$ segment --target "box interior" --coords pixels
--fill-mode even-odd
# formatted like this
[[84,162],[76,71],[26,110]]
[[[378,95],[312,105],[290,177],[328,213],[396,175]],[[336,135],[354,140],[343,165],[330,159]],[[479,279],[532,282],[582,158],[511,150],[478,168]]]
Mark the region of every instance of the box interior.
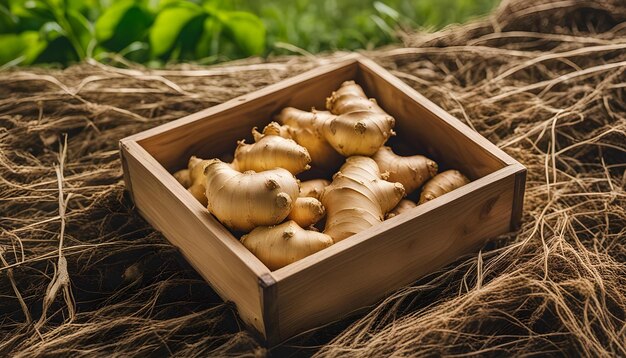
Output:
[[251,130],[254,126],[261,129],[267,124],[285,107],[290,106],[304,110],[315,108],[324,108],[325,99],[346,80],[354,80],[362,86],[369,97],[375,98],[381,107],[395,118],[397,136],[390,139],[389,144],[402,155],[419,154],[425,155],[435,160],[443,169],[456,168],[475,180],[506,166],[506,164],[453,128],[440,125],[442,120],[428,108],[417,106],[406,106],[406,101],[400,101],[406,94],[394,88],[390,91],[381,89],[390,86],[376,86],[384,80],[378,74],[357,62],[327,73],[321,76],[297,83],[267,96],[243,103],[239,108],[204,118],[156,135],[137,141],[149,153],[170,173],[185,167],[190,156],[194,155],[204,158],[227,157],[233,154],[238,140],[245,139],[247,143],[253,143]]
[[[419,154],[428,156],[439,164],[441,170],[458,169],[474,181],[508,165],[455,128],[443,122],[441,115],[450,115],[424,98],[425,104],[416,106],[413,101],[405,99],[408,95],[395,87],[385,84],[385,79],[359,62],[359,60],[316,77],[305,80],[244,102],[239,106],[189,122],[138,141],[140,145],[170,173],[186,167],[189,158],[192,154],[202,158],[232,158],[238,140],[245,139],[247,143],[253,143],[251,130],[254,126],[261,129],[273,119],[283,108],[290,106],[304,110],[314,108],[324,108],[325,99],[346,80],[354,80],[362,86],[368,96],[376,99],[381,107],[395,118],[397,135],[388,142],[397,153],[403,155]],[[322,173],[313,170],[297,175],[302,180],[324,177],[330,179],[333,173]],[[418,192],[409,197],[414,200],[420,196]],[[406,103],[414,104],[407,107]],[[189,194],[189,200],[194,200]]]

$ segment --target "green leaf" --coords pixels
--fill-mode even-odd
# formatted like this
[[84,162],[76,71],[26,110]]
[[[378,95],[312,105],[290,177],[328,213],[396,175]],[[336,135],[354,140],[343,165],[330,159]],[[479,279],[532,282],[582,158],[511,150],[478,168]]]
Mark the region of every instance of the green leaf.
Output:
[[197,6],[196,4],[188,0],[158,0],[156,6],[156,12],[160,12],[167,8],[176,7]]
[[94,37],[92,24],[80,13],[74,10],[70,10],[66,12],[67,21],[71,29],[65,29],[73,45],[81,48],[76,48],[76,51],[81,59],[84,56],[88,56],[88,50],[90,46],[90,43]]
[[394,31],[382,18],[377,15],[371,15],[370,17],[375,24],[385,33],[390,37],[392,38],[396,35]]
[[69,9],[77,11],[82,11],[85,7],[89,5],[88,1],[82,0],[64,0],[66,1],[61,1],[65,7],[66,10],[70,10]]
[[13,15],[7,7],[1,4],[0,5],[0,33],[13,32],[17,26],[18,22],[17,16]]
[[53,40],[48,42],[45,49],[37,58],[37,63],[56,63],[65,65],[80,60],[79,56],[76,52],[76,48],[73,43],[71,43],[67,36],[59,36]]
[[19,60],[19,64],[24,65],[28,65],[34,62],[38,56],[46,47],[46,42],[42,40],[37,32],[33,31],[29,31],[18,34],[6,34],[0,35],[0,64],[5,64],[14,60]]
[[112,6],[105,10],[95,23],[95,30],[96,38],[99,42],[103,42],[113,37],[116,29],[128,10],[135,5],[135,0],[123,0],[113,4]]
[[43,2],[39,0],[14,0],[10,2],[9,12],[19,19],[18,24],[18,31],[24,31],[37,30],[45,23],[54,20],[54,15],[48,6]]
[[161,2],[160,0],[138,0],[140,5],[145,8],[151,13],[157,13],[159,9],[159,6]]
[[64,29],[57,23],[52,21],[44,24],[42,26],[39,30],[40,36],[47,41],[50,42],[54,40],[59,37],[65,37],[66,33]]
[[400,15],[397,11],[386,4],[382,2],[378,1],[375,1],[373,5],[378,12],[387,16],[396,21],[399,19]]
[[15,13],[19,16],[20,12],[35,14],[42,17],[46,17],[51,18],[54,16],[55,6],[50,4],[47,0],[27,0],[25,1],[18,1],[13,3],[16,8]]
[[43,0],[43,2],[44,2],[50,6],[51,8],[60,10],[65,8],[66,4],[64,3],[67,1],[63,0]]
[[132,43],[141,39],[145,36],[152,21],[152,16],[146,9],[138,4],[133,0],[124,0],[116,3],[103,13],[96,23],[95,28],[96,39],[106,47],[112,50],[119,51]]
[[182,6],[172,7],[168,7],[162,10],[157,16],[149,34],[149,40],[153,55],[158,56],[163,55],[172,49],[180,33],[187,24],[194,19],[206,15],[202,8],[194,4],[188,3],[187,6]]
[[212,17],[208,17],[204,22],[203,27],[203,31],[201,36],[197,44],[196,51],[196,57],[199,59],[213,55],[217,54],[219,44],[219,40],[222,29],[222,25],[216,18]]
[[171,57],[171,59],[188,60],[194,59],[194,54],[197,44],[201,37],[203,32],[203,24],[206,17],[205,15],[196,17],[187,23],[181,31],[179,35],[174,48],[175,50],[176,56]]
[[251,13],[247,12],[234,11],[232,12],[221,12],[217,14],[218,17],[223,24],[227,33],[232,40],[246,56],[256,55],[260,55],[265,51],[266,29],[263,23],[258,17]]

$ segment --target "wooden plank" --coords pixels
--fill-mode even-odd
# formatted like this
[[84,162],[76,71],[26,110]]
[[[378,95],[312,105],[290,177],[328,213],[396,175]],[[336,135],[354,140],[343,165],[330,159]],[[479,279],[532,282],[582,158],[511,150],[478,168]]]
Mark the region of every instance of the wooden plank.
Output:
[[322,251],[272,273],[277,282],[279,314],[280,337],[284,339],[294,334],[343,317],[356,309],[372,304],[389,293],[453,261],[460,256],[476,249],[487,239],[508,231],[511,216],[516,168],[509,166],[430,202],[422,205],[340,242]]
[[153,226],[165,235],[172,244],[178,247],[187,260],[211,285],[224,300],[235,302],[240,315],[244,321],[264,335],[265,331],[259,286],[259,277],[269,274],[269,270],[220,224],[170,175],[154,162],[153,158],[134,141],[124,140],[121,144],[122,156],[126,164],[127,176],[133,190],[132,195],[141,215]]
[[445,167],[458,169],[462,171],[472,179],[476,179],[508,165],[516,164],[516,161],[479,134],[429,100],[402,81],[369,59],[359,59],[359,68],[358,81],[365,88],[368,95],[374,97],[385,110],[397,119],[395,131],[406,138],[408,143],[418,141],[418,146],[424,150]]
[[511,218],[510,231],[517,231],[521,226],[525,189],[527,170],[524,166],[520,164],[516,164],[515,166],[518,170],[515,175],[515,180],[514,199],[512,213]]
[[265,338],[266,342],[271,346],[280,343],[280,338],[278,316],[279,316],[278,295],[276,282],[271,274],[264,274],[259,278],[259,282],[263,315]]
[[130,171],[124,154],[123,141],[121,141],[118,143],[120,159],[122,165],[123,173],[123,178],[125,185],[126,189],[129,193],[131,197],[132,200],[134,201],[132,186],[132,183],[130,179]]
[[160,126],[128,138],[135,140],[151,154],[170,172],[182,168],[191,155],[206,157],[216,157],[225,152],[233,152],[237,141],[246,138],[251,141],[251,128],[256,127],[261,128],[272,120],[286,105],[309,111],[311,107],[324,108],[326,96],[339,86],[342,80],[356,77],[357,66],[354,57],[339,63],[321,67],[247,95],[242,96],[208,109]]

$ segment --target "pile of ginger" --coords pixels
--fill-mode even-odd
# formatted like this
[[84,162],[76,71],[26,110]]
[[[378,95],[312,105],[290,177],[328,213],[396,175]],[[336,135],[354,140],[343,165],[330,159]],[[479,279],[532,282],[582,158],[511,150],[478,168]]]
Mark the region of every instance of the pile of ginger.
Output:
[[[233,231],[245,233],[240,241],[271,270],[278,269],[417,206],[415,202],[402,198],[421,189],[419,204],[431,200],[468,183],[468,179],[457,170],[448,170],[438,174],[438,164],[422,155],[398,156],[385,143],[394,133],[395,120],[378,105],[375,99],[369,99],[360,86],[353,81],[346,81],[326,99],[326,111],[304,111],[290,107],[283,109],[276,119],[259,132],[253,127],[254,144],[239,141],[231,164],[217,159],[203,160],[194,156],[189,159],[188,168],[174,173],[175,178],[224,225]],[[332,182],[325,179],[314,179],[300,182],[295,176],[314,167],[320,171],[333,171],[341,165],[340,169],[332,176]]]

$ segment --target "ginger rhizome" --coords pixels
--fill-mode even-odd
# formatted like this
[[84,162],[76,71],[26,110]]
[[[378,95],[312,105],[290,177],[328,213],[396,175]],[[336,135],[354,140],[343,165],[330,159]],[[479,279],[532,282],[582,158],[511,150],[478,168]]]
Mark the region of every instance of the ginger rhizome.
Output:
[[332,92],[331,96],[326,99],[326,108],[331,112],[335,114],[340,114],[365,110],[387,114],[383,109],[379,107],[375,99],[368,99],[361,86],[354,81],[346,81],[341,84],[340,88]]
[[348,157],[338,173],[333,176],[333,181],[324,191],[321,200],[327,212],[326,226],[324,232],[329,235],[337,242],[366,229],[383,221],[386,213],[397,205],[406,193],[401,183],[393,183],[385,180],[376,163],[373,159],[361,156]]
[[295,175],[310,168],[311,158],[306,148],[299,145],[293,140],[281,136],[281,127],[277,122],[273,122],[265,127],[262,134],[253,129],[252,133],[255,138],[255,144],[246,144],[244,140],[239,141],[232,164],[233,168],[242,172],[250,170],[259,172],[280,167],[285,169]]
[[407,194],[410,194],[421,186],[428,180],[436,175],[438,168],[437,164],[424,156],[416,155],[403,157],[394,153],[389,146],[384,146],[376,152],[372,158],[376,161],[381,171],[389,173],[389,181],[402,183],[405,188]]
[[210,161],[199,158],[192,156],[189,160],[188,164],[189,178],[191,184],[188,188],[188,190],[203,206],[207,206],[207,200],[205,194],[205,178],[204,170]]
[[311,226],[315,224],[325,216],[325,209],[321,202],[318,199],[310,197],[298,197],[295,202],[293,208],[287,218],[294,221],[300,226],[304,228]]
[[174,178],[186,189],[190,187],[192,183],[190,176],[190,172],[189,169],[183,169],[178,171],[173,174]]
[[385,143],[390,136],[394,135],[393,128],[395,124],[394,118],[388,114],[378,105],[374,99],[368,99],[360,86],[353,81],[345,81],[337,91],[333,92],[326,102],[326,107],[331,112],[318,111],[306,112],[291,108],[285,108],[277,118],[282,123],[294,128],[309,128],[332,147],[337,152],[346,157],[356,155],[371,156]]
[[323,179],[311,179],[313,180],[304,181],[300,183],[300,197],[310,197],[315,198],[319,200],[326,186],[330,185],[330,181]]
[[276,118],[279,122],[283,124],[282,129],[286,134],[300,145],[306,148],[311,158],[311,163],[313,167],[318,167],[325,170],[331,169],[336,170],[343,160],[342,156],[329,144],[323,136],[322,129],[324,122],[335,117],[330,112],[313,110],[312,112],[303,111],[290,107],[282,110]]
[[387,213],[386,218],[387,219],[389,219],[409,210],[416,207],[417,205],[416,203],[408,199],[402,199],[397,205],[397,206]]
[[277,135],[283,138],[288,139],[293,139],[289,133],[289,127],[285,126],[281,126],[278,122],[271,122],[266,126],[265,126],[262,132],[259,132],[255,126],[252,130],[253,140],[258,143],[261,139],[267,135]]
[[469,179],[457,170],[447,170],[435,176],[424,185],[421,192],[419,204],[421,204],[434,199],[462,186],[469,183]]
[[294,128],[309,129],[322,135],[322,128],[325,122],[337,116],[327,111],[319,111],[314,109],[310,112],[305,111],[290,107],[286,107],[277,115],[276,120],[282,124]]
[[174,178],[198,200],[202,205],[206,206],[204,166],[209,162],[193,156],[188,160],[188,168],[177,171],[173,174]]
[[291,211],[299,193],[299,187],[296,178],[286,169],[278,168],[261,172],[246,171],[242,173],[234,169],[228,164],[224,163],[217,159],[212,159],[205,168],[207,208],[218,220],[231,229],[238,231],[249,231],[258,226],[264,226],[275,225],[283,221]]
[[271,270],[276,270],[321,250],[332,245],[333,241],[331,237],[325,234],[314,231],[304,229],[295,222],[290,220],[282,224],[268,227],[264,226],[257,227],[248,234],[241,237],[241,243],[247,248],[264,264]]
[[[234,153],[221,153],[218,159],[205,160],[191,156],[187,169],[174,173],[175,178],[223,224],[233,231],[248,233],[241,237],[241,242],[271,270],[278,269],[391,218],[416,207],[416,203],[403,197],[407,194],[421,190],[420,204],[449,192],[469,182],[459,171],[451,170],[437,175],[438,164],[422,155],[398,156],[385,143],[394,133],[395,120],[379,106],[376,100],[368,98],[363,89],[353,81],[346,81],[326,99],[326,110],[305,111],[290,107],[284,108],[260,133],[255,126],[252,130],[254,143],[248,144],[240,140]],[[300,182],[294,176],[310,169],[302,178],[319,178]],[[332,182],[326,180],[333,173]]]
[[385,143],[390,136],[394,135],[393,128],[396,120],[380,108],[374,99],[368,99],[360,86],[353,81],[345,81],[337,91],[333,92],[326,102],[327,109],[336,116],[325,121],[323,127],[323,135],[336,151],[347,157],[357,155],[372,156]]

